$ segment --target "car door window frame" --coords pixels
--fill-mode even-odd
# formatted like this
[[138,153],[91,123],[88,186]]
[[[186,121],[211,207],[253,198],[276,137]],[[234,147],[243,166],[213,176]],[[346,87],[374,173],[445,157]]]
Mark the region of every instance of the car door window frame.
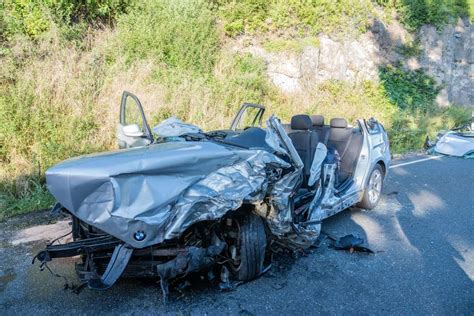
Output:
[[231,125],[230,130],[235,131],[236,131],[243,117],[244,117],[245,111],[250,108],[256,108],[259,110],[258,111],[254,118],[252,122],[252,126],[254,126],[258,121],[258,126],[261,127],[263,118],[263,115],[265,111],[265,107],[263,105],[248,103],[244,103],[241,107],[239,111],[236,115]]
[[149,126],[141,103],[137,96],[127,91],[124,91],[122,95],[120,110],[120,123],[123,127],[127,125],[126,118],[125,112],[126,113],[127,100],[129,96],[135,103],[139,110],[142,120],[145,135],[143,136],[150,140],[150,143],[153,143],[154,139],[152,132]]

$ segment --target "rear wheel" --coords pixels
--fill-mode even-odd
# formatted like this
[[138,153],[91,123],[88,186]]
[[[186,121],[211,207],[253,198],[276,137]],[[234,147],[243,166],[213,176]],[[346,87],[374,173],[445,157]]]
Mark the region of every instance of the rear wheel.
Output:
[[378,163],[374,168],[369,176],[369,179],[366,186],[362,200],[356,205],[361,208],[370,210],[376,207],[380,199],[382,193],[384,173],[382,168]]
[[226,232],[228,248],[228,255],[230,259],[228,267],[235,279],[243,281],[247,281],[253,279],[259,275],[263,270],[267,240],[264,225],[260,217],[249,211],[227,219],[226,226]]

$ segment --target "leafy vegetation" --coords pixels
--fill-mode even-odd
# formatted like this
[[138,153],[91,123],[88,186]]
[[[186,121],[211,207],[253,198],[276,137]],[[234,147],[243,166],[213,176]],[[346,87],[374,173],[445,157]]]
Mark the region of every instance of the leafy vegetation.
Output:
[[375,13],[373,3],[368,0],[347,1],[321,0],[277,0],[273,1],[261,0],[244,0],[240,1],[224,0],[215,0],[224,23],[224,28],[227,35],[234,36],[245,33],[266,32],[274,32],[291,29],[299,34],[316,35],[321,32],[330,33],[346,33],[354,30],[364,32],[369,25],[369,17]]
[[28,36],[32,38],[36,38],[49,29],[56,23],[61,23],[65,27],[72,24],[90,23],[94,24],[101,23],[111,23],[120,14],[126,11],[127,7],[131,4],[131,0],[89,0],[85,1],[65,0],[3,0],[0,10],[0,15],[4,24],[0,31],[0,38],[9,39],[14,35],[20,33]]
[[425,24],[430,24],[441,27],[450,21],[450,19],[454,19],[458,17],[467,17],[472,16],[473,5],[472,0],[469,4],[467,0],[403,0],[399,1],[391,0],[377,0],[378,3],[388,8],[391,8],[396,10],[403,24],[410,30],[415,30]]
[[389,132],[393,152],[404,152],[414,148],[421,148],[426,136],[434,137],[437,131],[461,125],[467,121],[469,117],[469,111],[463,108],[453,107],[443,110],[439,109],[436,105],[435,100],[440,90],[434,79],[419,70],[412,71],[389,65],[380,68],[379,75],[381,82],[387,97],[391,102],[399,108],[392,120]]
[[145,59],[151,59],[157,63],[163,63],[170,67],[193,72],[209,73],[214,65],[216,53],[219,48],[219,41],[215,25],[216,21],[208,3],[203,1],[146,1],[137,5],[129,14],[119,17],[117,25],[118,35],[116,39],[118,49],[114,51],[120,56],[125,56],[128,62]]
[[[140,97],[151,125],[173,115],[207,129],[223,128],[229,125],[234,114],[242,102],[263,103],[286,122],[295,113],[323,113],[327,117],[343,116],[350,120],[360,117],[376,116],[389,130],[393,152],[399,152],[419,148],[425,136],[442,127],[452,127],[466,119],[467,111],[454,107],[441,111],[433,103],[438,90],[433,80],[421,72],[406,71],[399,67],[388,66],[380,69],[381,83],[367,82],[357,86],[349,82],[329,81],[317,86],[306,94],[285,95],[268,81],[264,61],[248,54],[234,53],[226,44],[239,34],[272,33],[264,46],[269,51],[300,51],[308,45],[318,46],[317,34],[321,32],[349,33],[363,31],[374,12],[374,5],[371,1],[249,0],[237,1],[215,0],[150,0],[142,2],[129,0],[90,0],[84,1],[62,0],[4,0],[0,5],[0,186],[0,218],[50,206],[53,200],[45,188],[44,171],[52,165],[72,156],[115,148],[115,130],[121,91],[130,90]],[[278,36],[281,30],[286,36]]]
[[436,84],[435,80],[420,70],[411,71],[389,65],[380,68],[379,76],[390,100],[399,106],[402,110],[407,110],[411,113],[419,113],[426,114],[433,111],[436,106],[434,101],[440,89]]
[[397,51],[401,54],[407,58],[420,56],[419,55],[421,54],[422,50],[420,43],[418,39],[414,39],[416,40],[408,41],[407,43],[403,44],[397,48]]

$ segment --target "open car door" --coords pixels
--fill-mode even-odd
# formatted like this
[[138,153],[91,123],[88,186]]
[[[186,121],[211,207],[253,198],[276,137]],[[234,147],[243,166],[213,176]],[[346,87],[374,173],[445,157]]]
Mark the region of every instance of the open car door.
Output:
[[120,108],[120,121],[117,127],[117,139],[119,148],[130,148],[144,146],[151,144],[154,141],[152,132],[148,124],[140,100],[133,94],[124,90],[122,97]]
[[261,105],[248,103],[244,103],[241,107],[239,111],[232,122],[230,130],[236,132],[240,132],[248,128],[253,127],[261,127],[262,123],[263,115],[265,111],[265,107]]

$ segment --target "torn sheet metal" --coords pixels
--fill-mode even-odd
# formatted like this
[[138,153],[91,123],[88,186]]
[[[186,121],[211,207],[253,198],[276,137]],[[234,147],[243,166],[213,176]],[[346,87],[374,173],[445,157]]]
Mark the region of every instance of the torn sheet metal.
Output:
[[271,144],[274,148],[282,153],[286,153],[293,163],[293,169],[289,172],[285,174],[278,180],[274,182],[269,190],[270,205],[268,210],[266,206],[259,210],[262,216],[266,217],[268,226],[274,235],[282,237],[293,232],[293,222],[291,197],[295,192],[295,188],[299,187],[302,180],[302,174],[303,164],[299,156],[291,145],[291,141],[281,125],[274,116],[271,116],[267,122],[268,131],[267,132],[267,143]]
[[[136,248],[142,248],[178,237],[190,226],[198,221],[220,219],[227,211],[237,209],[245,201],[260,201],[266,195],[269,183],[267,173],[277,169],[287,169],[292,166],[275,155],[263,150],[247,150],[210,141],[188,141],[155,144],[145,147],[85,156],[64,161],[48,170],[46,174],[48,189],[58,201],[69,211],[83,221],[103,231],[120,239]],[[297,177],[291,176],[289,182],[283,180],[271,189],[286,192],[278,196],[278,209],[288,209],[289,195]]]
[[[277,236],[281,242],[291,248],[307,247],[315,242],[319,235],[320,231],[320,223],[310,224],[311,225],[293,223],[293,205],[291,201],[292,196],[296,193],[294,189],[299,188],[303,179],[302,174],[303,164],[299,156],[292,145],[291,141],[281,125],[273,115],[267,122],[268,131],[267,135],[273,142],[275,148],[277,144],[281,151],[287,153],[292,162],[294,168],[289,172],[285,174],[277,181],[273,183],[269,190],[270,206],[262,205],[257,210],[262,216],[266,217],[267,224],[273,235]],[[268,141],[266,143],[273,143]]]
[[435,151],[439,153],[452,156],[461,157],[468,155],[474,152],[474,132],[469,132],[463,133],[450,131],[443,134],[436,143],[435,147]]
[[317,146],[310,170],[310,176],[308,182],[308,186],[313,186],[320,178],[322,169],[322,165],[327,155],[327,147],[322,143],[318,143]]
[[186,123],[177,118],[173,116],[167,119],[166,119],[154,127],[153,126],[153,131],[160,137],[164,138],[173,137],[177,137],[182,136],[188,134],[195,134],[202,133],[202,130],[197,126],[192,124]]

